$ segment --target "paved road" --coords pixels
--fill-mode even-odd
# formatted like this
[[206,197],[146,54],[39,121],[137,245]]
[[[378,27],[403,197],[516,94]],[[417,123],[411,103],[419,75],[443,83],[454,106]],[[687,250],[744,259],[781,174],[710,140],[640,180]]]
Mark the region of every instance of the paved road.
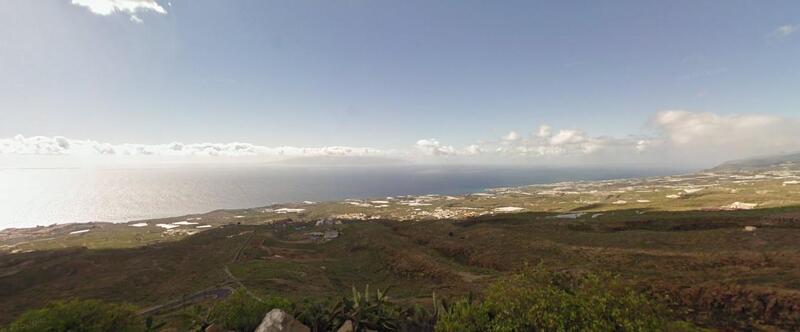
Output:
[[139,312],[139,315],[145,316],[157,314],[174,310],[202,301],[212,299],[220,299],[228,297],[233,292],[233,288],[226,286],[210,288],[199,291],[165,303],[147,308]]
[[[202,301],[212,299],[220,299],[228,297],[234,290],[230,285],[234,284],[243,289],[250,296],[259,301],[262,300],[253,293],[237,278],[230,271],[226,265],[223,269],[229,280],[223,287],[214,287],[202,290],[165,303],[153,306],[142,310],[138,314],[143,316],[152,315],[172,311]],[[235,263],[240,257],[243,251],[247,246],[255,234],[251,232],[247,238],[237,251],[232,260]]]

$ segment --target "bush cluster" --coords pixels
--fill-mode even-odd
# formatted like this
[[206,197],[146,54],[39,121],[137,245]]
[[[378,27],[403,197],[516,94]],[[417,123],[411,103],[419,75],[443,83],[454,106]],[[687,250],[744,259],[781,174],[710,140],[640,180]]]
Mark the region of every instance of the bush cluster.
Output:
[[628,287],[617,278],[608,274],[598,274],[590,273],[578,276],[570,274],[549,272],[541,267],[527,267],[520,272],[498,281],[488,288],[483,301],[464,299],[455,302],[444,309],[436,324],[436,331],[659,331],[675,325],[670,322],[668,309],[647,296]]
[[[548,271],[541,266],[527,266],[518,272],[500,279],[487,288],[481,299],[472,295],[450,302],[433,299],[433,306],[428,308],[417,305],[403,306],[389,301],[385,291],[377,290],[371,293],[367,285],[363,293],[353,288],[351,296],[323,301],[305,300],[295,304],[281,297],[256,298],[241,290],[208,308],[198,308],[183,313],[189,317],[191,329],[201,331],[211,324],[218,324],[229,330],[244,332],[253,331],[260,323],[266,312],[275,308],[283,309],[314,331],[334,331],[349,320],[356,331],[372,330],[381,331],[651,331],[695,331],[691,324],[673,321],[667,308],[648,296],[629,287],[617,277],[602,273],[571,274]],[[91,300],[74,300],[54,303],[44,308],[26,312],[7,328],[7,332],[48,331],[154,331],[164,325],[136,316],[134,307]]]
[[23,314],[6,329],[9,332],[59,332],[66,331],[99,332],[113,331],[126,332],[133,332],[146,331],[145,322],[137,315],[134,307],[130,305],[109,303],[95,300],[71,300],[54,302],[43,308],[29,311]]
[[275,296],[264,298],[255,299],[242,290],[238,290],[230,296],[213,307],[211,311],[211,322],[218,323],[230,330],[241,332],[251,332],[256,329],[263,319],[265,314],[271,310],[277,308],[284,310],[289,310],[293,304],[289,300]]

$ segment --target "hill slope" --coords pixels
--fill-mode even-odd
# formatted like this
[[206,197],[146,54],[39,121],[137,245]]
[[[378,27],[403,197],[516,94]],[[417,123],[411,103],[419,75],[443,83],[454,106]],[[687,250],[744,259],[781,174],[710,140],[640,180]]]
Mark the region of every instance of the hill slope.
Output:
[[[790,329],[800,328],[800,245],[800,207],[744,211],[662,212],[639,213],[635,210],[617,210],[593,217],[589,215],[567,220],[545,213],[526,213],[489,216],[458,221],[352,221],[331,225],[318,225],[308,222],[286,222],[269,225],[226,225],[179,240],[127,249],[67,249],[0,255],[0,323],[7,322],[22,311],[58,299],[78,297],[130,302],[146,308],[224,289],[243,286],[255,294],[273,294],[293,298],[326,298],[349,293],[352,286],[392,287],[391,294],[396,301],[426,303],[434,292],[439,296],[462,295],[483,289],[489,282],[528,263],[541,262],[551,270],[611,271],[657,294],[668,294],[680,315],[704,325],[751,327],[754,323]],[[328,241],[319,240],[314,232],[339,231],[339,236]]]
[[752,158],[730,161],[724,163],[712,169],[712,171],[751,171],[777,169],[800,169],[800,152],[797,153],[771,156]]

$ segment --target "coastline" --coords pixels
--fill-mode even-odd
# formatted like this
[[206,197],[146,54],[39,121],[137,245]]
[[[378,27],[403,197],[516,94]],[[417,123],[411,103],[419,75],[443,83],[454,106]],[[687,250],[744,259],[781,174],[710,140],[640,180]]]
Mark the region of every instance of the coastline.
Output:
[[0,252],[18,252],[75,245],[96,248],[128,247],[178,239],[228,224],[263,225],[283,221],[302,223],[329,220],[364,221],[375,220],[418,221],[427,220],[459,220],[508,213],[542,213],[554,218],[577,219],[592,219],[599,215],[625,211],[644,213],[655,211],[743,210],[800,205],[800,195],[794,194],[800,187],[793,184],[800,178],[800,171],[729,171],[719,172],[705,171],[688,174],[592,181],[573,181],[487,189],[482,192],[459,195],[410,195],[312,202],[283,203],[253,208],[235,209],[220,209],[202,213],[150,219],[131,220],[117,223],[106,222],[69,223],[27,228],[8,228],[0,231]]
[[646,170],[631,168],[614,169],[590,167],[567,168],[451,165],[348,166],[278,166],[272,165],[183,167],[174,165],[170,167],[146,168],[126,168],[14,170],[0,173],[0,183],[4,184],[8,194],[0,198],[0,228],[25,228],[66,223],[111,222],[120,223],[206,213],[219,209],[236,210],[293,202],[314,201],[327,202],[369,198],[381,199],[387,196],[436,194],[461,196],[490,188],[545,184],[571,180],[599,180],[675,174],[681,171],[676,169]]

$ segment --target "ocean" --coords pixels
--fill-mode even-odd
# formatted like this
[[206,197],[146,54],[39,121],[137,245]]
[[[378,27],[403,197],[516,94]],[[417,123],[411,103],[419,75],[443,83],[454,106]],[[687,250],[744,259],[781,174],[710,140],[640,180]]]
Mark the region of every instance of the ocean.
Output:
[[0,229],[15,227],[29,227],[61,223],[99,221],[118,222],[207,212],[217,209],[258,207],[280,202],[324,201],[351,198],[375,198],[389,196],[431,194],[461,194],[482,191],[487,188],[513,186],[574,180],[594,180],[675,174],[677,170],[520,167],[414,165],[392,166],[334,166],[328,167],[257,165],[244,166],[216,165],[192,165],[126,168],[0,168]]

